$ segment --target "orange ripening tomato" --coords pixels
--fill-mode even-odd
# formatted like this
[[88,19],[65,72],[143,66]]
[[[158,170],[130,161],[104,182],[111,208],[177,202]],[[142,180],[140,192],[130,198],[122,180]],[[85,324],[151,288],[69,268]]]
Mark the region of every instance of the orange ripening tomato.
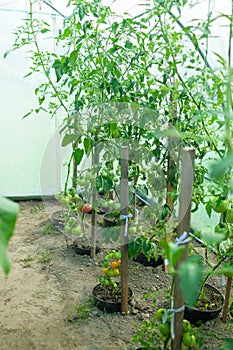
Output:
[[87,203],[83,205],[80,209],[81,212],[84,213],[90,213],[92,210],[92,206],[89,204]]
[[112,261],[114,262],[111,262],[111,268],[114,269],[118,267],[118,263],[116,261]]
[[117,267],[121,266],[121,260],[120,259],[116,262],[117,266]]

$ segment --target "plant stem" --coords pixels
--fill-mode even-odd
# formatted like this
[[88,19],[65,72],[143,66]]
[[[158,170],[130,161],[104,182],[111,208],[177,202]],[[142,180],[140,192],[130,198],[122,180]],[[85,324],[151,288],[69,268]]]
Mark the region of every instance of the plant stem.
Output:
[[67,190],[69,178],[71,169],[70,170],[71,166],[71,165],[73,157],[73,152],[72,154],[69,161],[67,166],[68,170],[67,169],[67,174],[65,182],[64,191],[66,195],[67,191]]
[[47,71],[45,66],[40,48],[38,43],[37,40],[36,30],[35,30],[33,22],[34,22],[33,15],[33,5],[32,0],[30,0],[30,8],[29,13],[31,32],[33,36],[34,42],[38,56],[40,63],[41,66],[43,70],[43,72],[47,79],[49,84],[52,88],[53,89],[58,100],[60,104],[60,106],[62,106],[67,113],[68,111],[68,110],[66,106],[64,104],[61,97],[59,96],[59,92],[50,77],[48,72]]

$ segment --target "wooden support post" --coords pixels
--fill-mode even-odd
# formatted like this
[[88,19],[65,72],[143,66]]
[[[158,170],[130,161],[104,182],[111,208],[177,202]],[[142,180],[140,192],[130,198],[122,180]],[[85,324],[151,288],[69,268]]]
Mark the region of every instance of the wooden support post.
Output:
[[[96,198],[96,187],[94,184],[92,187],[92,216],[91,235],[91,255],[90,253],[91,258],[95,258],[96,254],[96,237],[97,219],[97,213],[95,208]],[[99,161],[99,151],[95,145],[94,151],[93,164],[96,165]]]
[[232,281],[232,277],[228,277],[230,278],[227,278],[227,284],[225,294],[225,301],[223,311],[223,315],[222,319],[225,324],[227,321],[227,317],[229,304],[231,288]]
[[[121,262],[121,312],[125,314],[128,313],[128,240],[127,223],[127,219],[121,219],[121,255],[122,253]],[[126,147],[121,147],[121,175],[120,192],[121,214],[122,216],[127,217],[128,215],[128,147],[124,146]]]
[[[180,189],[179,202],[179,219],[178,236],[181,236],[185,232],[190,233],[190,227],[191,205],[194,170],[194,166],[195,148],[183,148],[182,160],[181,181]],[[171,350],[180,350],[182,343],[182,332],[183,334],[182,325],[184,311],[175,313],[174,327],[175,333],[175,338],[171,344]],[[181,291],[179,287],[179,279],[176,274],[174,282],[174,309],[178,309],[184,306],[184,299]],[[186,259],[188,255],[188,244],[186,244],[184,253],[182,257],[177,264],[176,269],[180,269],[179,268],[180,263]]]

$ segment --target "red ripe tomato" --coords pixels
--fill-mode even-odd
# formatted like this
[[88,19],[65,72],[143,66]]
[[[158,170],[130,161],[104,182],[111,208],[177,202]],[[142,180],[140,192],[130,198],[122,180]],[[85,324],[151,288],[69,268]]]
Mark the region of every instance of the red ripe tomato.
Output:
[[80,209],[81,212],[84,213],[90,213],[92,210],[92,206],[89,204],[87,203],[83,205]]

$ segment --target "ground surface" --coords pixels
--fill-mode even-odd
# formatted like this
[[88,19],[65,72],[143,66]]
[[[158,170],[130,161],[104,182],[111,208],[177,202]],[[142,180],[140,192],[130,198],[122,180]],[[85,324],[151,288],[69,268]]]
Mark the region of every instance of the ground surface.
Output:
[[[21,208],[14,237],[10,242],[9,253],[13,265],[9,276],[6,280],[1,273],[0,294],[0,350],[25,350],[29,349],[62,350],[129,350],[137,348],[131,339],[143,319],[149,319],[154,312],[152,299],[144,300],[143,295],[152,291],[156,291],[158,305],[163,305],[170,278],[163,270],[161,266],[156,268],[146,267],[134,262],[130,262],[129,281],[134,294],[134,301],[128,316],[103,313],[92,305],[91,294],[93,288],[96,284],[101,271],[102,251],[95,260],[87,256],[78,256],[70,245],[68,249],[63,235],[50,228],[50,214],[58,209],[52,203],[50,207],[44,207],[42,202],[34,201],[20,202]],[[231,326],[226,326],[218,319],[207,324],[202,328],[205,339],[202,349],[217,350],[226,338],[230,338],[232,331]],[[220,277],[214,283],[220,284]]]

